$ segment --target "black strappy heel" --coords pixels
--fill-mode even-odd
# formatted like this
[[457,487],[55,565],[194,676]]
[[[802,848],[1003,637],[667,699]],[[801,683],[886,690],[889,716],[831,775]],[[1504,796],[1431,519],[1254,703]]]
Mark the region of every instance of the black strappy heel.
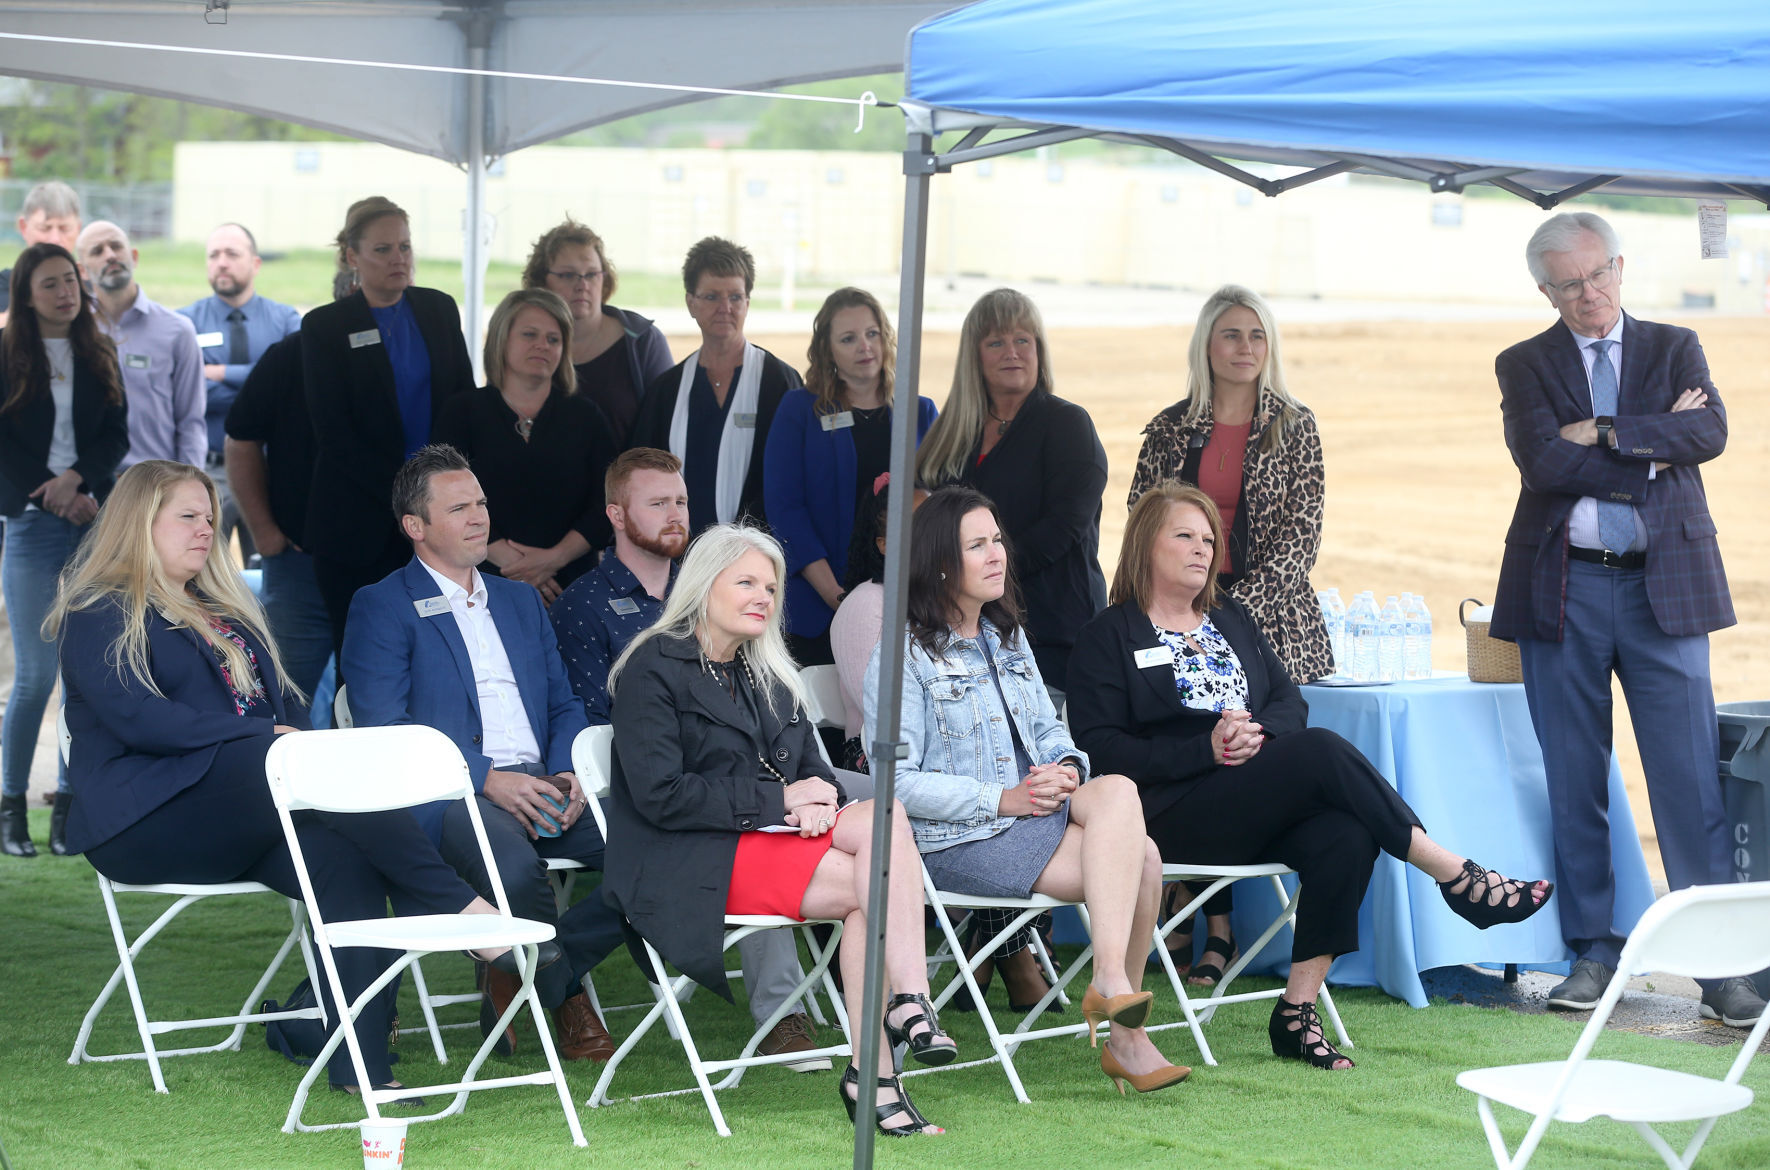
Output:
[[1347,1071],[1335,1068],[1339,1061],[1345,1060],[1348,1070],[1356,1064],[1327,1041],[1324,1029],[1314,1003],[1295,1004],[1281,997],[1277,1001],[1269,1022],[1269,1036],[1274,1056],[1302,1060],[1314,1067],[1332,1071]]
[[[1495,925],[1523,922],[1545,906],[1553,892],[1554,883],[1546,881],[1525,883],[1486,869],[1472,860],[1464,859],[1462,874],[1448,881],[1437,883],[1443,898],[1452,911],[1481,930]],[[1541,886],[1542,899],[1533,901],[1535,890]]]
[[[896,1100],[888,1102],[877,1101],[875,1107],[875,1123],[881,1133],[887,1136],[898,1137],[924,1136],[931,1125],[916,1109],[904,1090],[898,1076],[877,1078],[877,1088],[895,1090]],[[839,1081],[838,1090],[851,1122],[855,1120],[858,1095],[859,1075],[856,1067],[850,1063]],[[884,1124],[886,1118],[902,1115],[909,1119],[906,1123],[890,1127]],[[944,1128],[933,1126],[934,1133],[945,1133]],[[855,1095],[851,1097],[848,1091],[850,1087],[855,1089]]]
[[[893,996],[886,1005],[884,1027],[892,1048],[905,1047],[918,1063],[931,1066],[941,1066],[952,1062],[958,1053],[956,1043],[940,1029],[934,1009],[925,993],[907,993]],[[901,1027],[890,1022],[890,1012],[903,1005],[917,1005],[921,1010],[906,1017]],[[926,1025],[925,1030],[915,1031],[919,1023]]]

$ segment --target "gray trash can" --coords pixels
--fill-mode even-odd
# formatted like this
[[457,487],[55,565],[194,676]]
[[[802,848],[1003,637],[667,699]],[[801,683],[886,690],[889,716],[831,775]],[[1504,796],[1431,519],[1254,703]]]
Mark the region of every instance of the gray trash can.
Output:
[[[1719,768],[1732,846],[1732,879],[1738,882],[1770,880],[1770,700],[1717,704],[1720,743]],[[1760,994],[1770,996],[1770,970],[1758,973],[1755,979]]]

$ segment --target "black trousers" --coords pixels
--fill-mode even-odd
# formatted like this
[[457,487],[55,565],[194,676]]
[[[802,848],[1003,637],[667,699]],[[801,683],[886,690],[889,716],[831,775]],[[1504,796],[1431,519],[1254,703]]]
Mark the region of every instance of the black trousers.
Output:
[[[512,915],[554,924],[563,959],[536,974],[536,988],[544,1007],[555,1008],[580,990],[581,978],[623,943],[621,919],[597,891],[577,901],[561,915],[557,909],[544,858],[569,858],[597,871],[603,868],[604,843],[592,817],[584,814],[560,837],[530,839],[519,819],[481,795],[477,805]],[[453,801],[445,811],[440,848],[442,857],[490,901],[492,893],[464,801]]]
[[1223,766],[1187,783],[1179,801],[1147,822],[1147,830],[1165,860],[1209,864],[1280,862],[1297,871],[1305,894],[1295,926],[1292,955],[1294,961],[1357,951],[1357,917],[1379,849],[1405,861],[1417,816],[1358,750],[1333,731],[1311,728],[1268,741],[1251,761],[1234,767]]
[[[264,758],[274,737],[265,735],[223,744],[205,777],[116,836],[86,852],[95,869],[113,880],[126,883],[258,881],[289,898],[302,898],[292,859],[265,779]],[[361,814],[295,813],[293,819],[320,910],[328,921],[384,917],[390,899],[399,914],[456,914],[474,899],[474,891],[444,862],[408,810]],[[367,1006],[358,1020],[357,1033],[372,1084],[392,1080],[386,1045],[391,1020],[388,1006],[378,1001]],[[363,948],[339,948],[334,955],[346,995],[354,999],[398,956],[393,952]],[[329,1063],[329,1077],[334,1084],[355,1084],[358,1077],[342,1044]],[[343,1017],[323,977],[317,991],[331,1021]]]
[[[318,555],[312,557],[314,576],[330,621],[334,652],[338,657],[340,672],[342,667],[342,651],[346,622],[351,602],[359,588],[376,583],[408,563],[414,555],[403,537],[391,537],[386,545],[376,556],[361,564]],[[340,673],[339,682],[345,682]]]

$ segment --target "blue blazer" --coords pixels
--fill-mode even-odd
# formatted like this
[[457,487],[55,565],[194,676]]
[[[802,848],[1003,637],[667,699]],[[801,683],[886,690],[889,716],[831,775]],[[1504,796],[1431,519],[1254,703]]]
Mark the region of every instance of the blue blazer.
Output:
[[[415,724],[433,727],[450,736],[466,760],[476,789],[480,791],[494,762],[481,751],[483,729],[472,663],[451,610],[421,618],[414,603],[439,596],[435,581],[416,557],[404,567],[355,594],[348,616],[341,660],[353,722],[360,726]],[[514,673],[523,706],[549,772],[572,771],[571,749],[576,735],[588,725],[582,701],[573,693],[540,594],[528,584],[482,574],[490,611]],[[440,801],[412,810],[433,840],[439,840],[445,803]]]
[[105,843],[199,781],[209,769],[222,743],[272,733],[275,722],[305,727],[305,711],[287,700],[264,641],[242,626],[235,629],[254,652],[275,718],[241,717],[212,650],[191,630],[174,626],[152,609],[146,619],[152,677],[162,694],[157,696],[132,674],[113,665],[111,653],[125,625],[122,606],[110,601],[68,614],[63,628],[59,659],[66,692],[66,719],[73,739],[67,777],[73,794],[67,832],[70,850],[81,853]]
[[[815,637],[827,630],[834,613],[800,572],[807,564],[827,559],[839,585],[844,581],[857,507],[857,457],[852,433],[846,428],[825,431],[814,409],[816,398],[808,389],[793,389],[783,396],[768,435],[764,459],[763,501],[769,526],[784,550],[788,577],[785,602],[787,629],[798,636]],[[938,413],[930,398],[918,398],[917,445]]]

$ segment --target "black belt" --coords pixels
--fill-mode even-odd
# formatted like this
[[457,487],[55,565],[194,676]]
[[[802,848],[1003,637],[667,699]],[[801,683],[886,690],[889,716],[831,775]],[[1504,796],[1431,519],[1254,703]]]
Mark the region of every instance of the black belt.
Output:
[[1615,553],[1607,549],[1596,549],[1570,545],[1567,552],[1572,559],[1616,569],[1632,570],[1644,568],[1646,563],[1646,552]]

